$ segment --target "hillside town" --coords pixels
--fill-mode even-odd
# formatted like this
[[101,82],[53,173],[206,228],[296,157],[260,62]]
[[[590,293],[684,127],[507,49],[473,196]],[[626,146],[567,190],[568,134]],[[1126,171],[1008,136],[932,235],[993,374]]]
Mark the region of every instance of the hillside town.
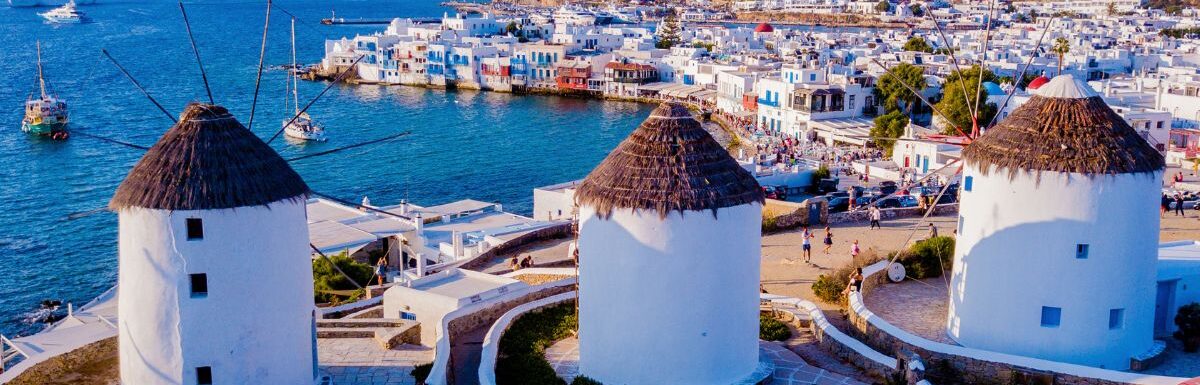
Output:
[[[897,29],[731,23],[715,21],[719,14],[704,7],[634,6],[608,9],[575,7],[530,8],[522,15],[510,6],[501,16],[486,13],[445,15],[439,23],[424,24],[405,19],[395,19],[381,32],[326,41],[324,59],[312,71],[330,79],[350,67],[353,83],[399,85],[525,93],[540,93],[644,101],[676,100],[701,106],[748,133],[790,143],[887,147],[897,166],[924,173],[957,156],[950,150],[902,140],[931,135],[964,135],[973,124],[959,111],[972,109],[964,100],[968,88],[977,88],[983,115],[995,124],[1029,98],[1029,90],[1062,73],[1086,80],[1114,109],[1175,164],[1194,157],[1199,135],[1200,106],[1197,41],[1186,37],[1198,27],[1194,8],[1169,15],[1164,11],[1144,8],[1136,1],[1075,1],[1032,3],[943,2],[789,1],[745,0],[732,2],[732,9],[792,13],[861,13],[911,26]],[[920,99],[936,104],[949,115],[937,113]],[[961,73],[971,87],[955,80]],[[904,87],[920,89],[918,98]]]

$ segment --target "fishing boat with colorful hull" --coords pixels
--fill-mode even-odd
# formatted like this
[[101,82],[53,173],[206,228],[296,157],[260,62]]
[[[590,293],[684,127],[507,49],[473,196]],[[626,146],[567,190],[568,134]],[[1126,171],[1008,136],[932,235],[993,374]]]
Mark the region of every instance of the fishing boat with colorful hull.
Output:
[[40,41],[37,45],[38,59],[37,63],[38,73],[37,78],[39,97],[35,98],[32,93],[25,103],[24,116],[21,127],[22,131],[32,135],[47,136],[56,139],[67,139],[68,109],[67,102],[47,91],[47,84],[44,74],[41,58]]

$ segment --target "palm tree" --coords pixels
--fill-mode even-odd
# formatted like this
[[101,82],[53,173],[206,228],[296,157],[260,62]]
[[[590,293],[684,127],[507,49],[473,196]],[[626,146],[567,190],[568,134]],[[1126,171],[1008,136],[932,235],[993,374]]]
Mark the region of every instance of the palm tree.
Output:
[[1060,76],[1062,71],[1063,65],[1063,61],[1064,57],[1070,50],[1070,44],[1068,40],[1063,37],[1058,37],[1055,41],[1051,51],[1056,54],[1058,63],[1058,73]]

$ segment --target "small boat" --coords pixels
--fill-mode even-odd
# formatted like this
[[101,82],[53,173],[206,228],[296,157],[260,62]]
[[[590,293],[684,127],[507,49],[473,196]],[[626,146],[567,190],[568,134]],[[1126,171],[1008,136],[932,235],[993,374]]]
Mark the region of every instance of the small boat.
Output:
[[84,13],[77,10],[74,0],[71,0],[62,6],[40,14],[44,18],[49,22],[62,24],[81,23],[87,21],[87,17]]
[[[299,108],[298,91],[298,80],[300,73],[294,70],[289,70],[288,81],[288,87],[290,87],[293,95],[292,102],[295,108],[294,119],[287,119],[282,122],[285,135],[291,138],[307,141],[326,141],[324,128],[317,123],[309,116],[307,112],[301,112]],[[292,68],[298,68],[296,62],[294,18],[292,24]]]
[[68,110],[67,103],[58,97],[47,92],[46,81],[42,69],[40,41],[37,45],[38,69],[38,80],[40,97],[35,99],[31,93],[25,104],[25,114],[21,127],[24,132],[34,135],[47,136],[56,139],[67,139]]

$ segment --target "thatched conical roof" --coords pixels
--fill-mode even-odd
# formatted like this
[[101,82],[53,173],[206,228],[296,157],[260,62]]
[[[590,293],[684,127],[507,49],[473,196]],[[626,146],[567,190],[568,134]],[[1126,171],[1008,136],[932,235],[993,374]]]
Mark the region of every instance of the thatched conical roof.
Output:
[[1032,97],[996,126],[988,130],[962,152],[965,162],[987,174],[993,166],[1012,177],[1021,172],[1034,172],[1047,171],[1096,175],[1152,172],[1164,169],[1164,158],[1089,87],[1070,75],[1060,75],[1038,89]]
[[715,216],[716,209],[764,201],[763,191],[752,174],[740,166],[719,143],[711,137],[693,117],[684,105],[663,103],[648,118],[608,155],[584,180],[577,189],[575,196],[580,205],[593,207],[601,217],[608,217],[614,209],[652,210],[665,218],[671,211],[712,210]]
[[115,211],[135,207],[166,210],[195,210],[224,209],[265,205],[282,200],[307,198],[309,188],[298,174],[276,152],[239,122],[224,108],[219,106],[194,103],[188,105],[178,121],[142,158],[132,169],[117,190],[108,207]]

